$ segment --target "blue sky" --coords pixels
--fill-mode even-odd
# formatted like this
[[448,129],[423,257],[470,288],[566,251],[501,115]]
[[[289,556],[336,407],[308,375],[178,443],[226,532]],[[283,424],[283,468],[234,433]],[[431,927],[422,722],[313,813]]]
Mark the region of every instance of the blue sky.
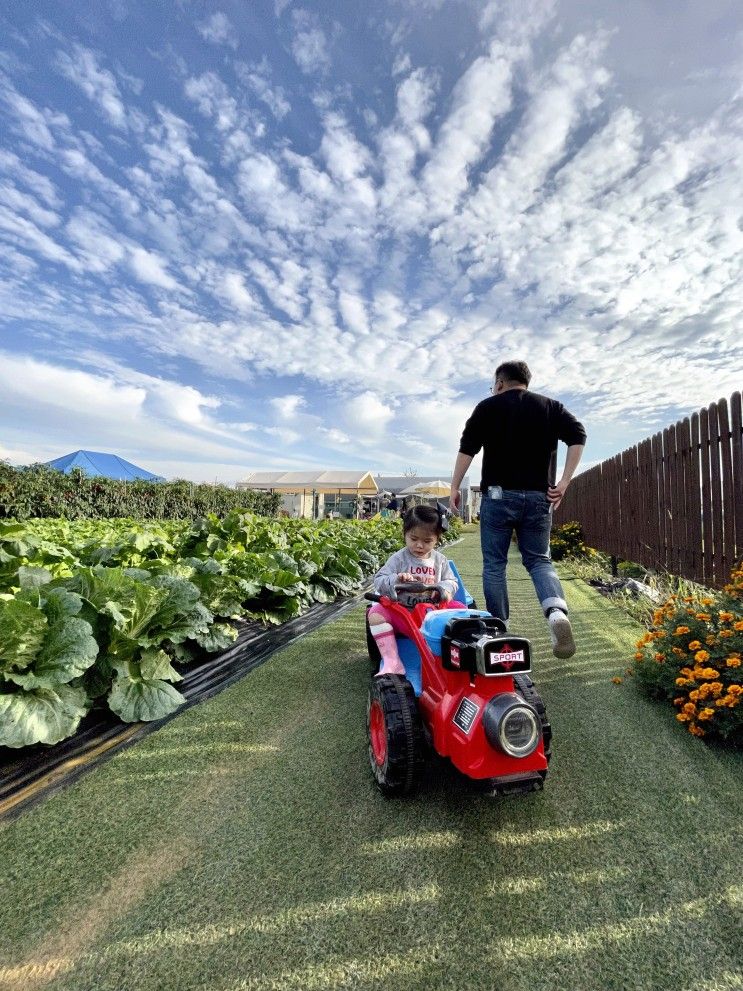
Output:
[[354,468],[390,473],[449,474],[464,420],[488,390],[493,367],[506,358],[525,357],[534,372],[532,388],[557,396],[585,422],[590,437],[585,464],[595,463],[742,385],[743,12],[736,2],[679,3],[599,0],[447,0],[162,2],[102,0],[92,5],[36,2],[0,6],[0,457],[17,464],[50,459],[81,447],[113,452],[166,476],[232,482],[257,469]]

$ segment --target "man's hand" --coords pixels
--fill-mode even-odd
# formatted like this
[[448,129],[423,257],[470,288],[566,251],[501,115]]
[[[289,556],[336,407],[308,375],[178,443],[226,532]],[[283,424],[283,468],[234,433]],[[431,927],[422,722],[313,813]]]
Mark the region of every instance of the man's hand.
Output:
[[553,511],[558,508],[567,488],[570,482],[562,479],[553,486],[548,487],[547,497],[551,504]]
[[460,502],[461,500],[461,495],[459,487],[455,486],[451,486],[450,490],[449,505],[450,510],[459,513]]

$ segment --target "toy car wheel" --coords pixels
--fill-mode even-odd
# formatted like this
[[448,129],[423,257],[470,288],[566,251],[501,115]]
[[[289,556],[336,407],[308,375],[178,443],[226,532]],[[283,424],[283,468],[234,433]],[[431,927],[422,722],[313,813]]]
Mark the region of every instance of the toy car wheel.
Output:
[[367,615],[366,622],[366,640],[369,658],[371,666],[371,673],[374,674],[379,670],[381,659],[381,655],[377,644],[371,632],[369,621]]
[[372,680],[369,693],[367,714],[368,748],[370,764],[376,783],[384,795],[391,796],[408,793],[415,787],[423,764],[423,728],[412,685],[404,678],[396,675],[383,675]]
[[[545,704],[537,691],[531,678],[525,674],[518,674],[513,677],[516,690],[538,713],[540,720],[545,758],[549,763],[552,753],[552,729],[547,717]],[[546,778],[546,770],[541,775]]]

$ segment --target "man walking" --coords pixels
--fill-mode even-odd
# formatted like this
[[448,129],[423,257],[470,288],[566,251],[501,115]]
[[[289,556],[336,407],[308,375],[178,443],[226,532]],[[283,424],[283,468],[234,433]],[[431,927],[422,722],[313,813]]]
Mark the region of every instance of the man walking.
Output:
[[[483,559],[483,583],[487,610],[507,622],[510,614],[506,580],[507,555],[513,532],[517,535],[519,549],[548,622],[555,656],[568,659],[576,651],[562,587],[551,560],[549,544],[553,509],[557,509],[580,461],[586,440],[586,432],[582,424],[556,400],[527,391],[532,374],[524,361],[507,361],[496,369],[491,397],[478,404],[465,425],[452,478],[450,504],[455,509],[459,508],[461,482],[475,454],[483,449],[480,522]],[[563,441],[568,447],[564,470],[560,482],[555,482],[557,440]]]

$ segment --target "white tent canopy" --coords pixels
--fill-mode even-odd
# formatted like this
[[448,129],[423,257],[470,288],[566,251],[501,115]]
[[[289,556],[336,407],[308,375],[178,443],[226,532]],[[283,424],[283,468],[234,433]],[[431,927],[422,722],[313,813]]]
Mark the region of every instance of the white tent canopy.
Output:
[[371,473],[367,471],[306,471],[274,472],[263,471],[250,473],[244,481],[237,482],[237,489],[256,489],[287,493],[311,492],[333,494],[349,494],[371,496],[378,494],[378,487]]
[[450,494],[450,483],[439,479],[431,481],[422,481],[408,487],[397,494],[400,496],[411,496],[416,495],[424,497],[448,497]]

